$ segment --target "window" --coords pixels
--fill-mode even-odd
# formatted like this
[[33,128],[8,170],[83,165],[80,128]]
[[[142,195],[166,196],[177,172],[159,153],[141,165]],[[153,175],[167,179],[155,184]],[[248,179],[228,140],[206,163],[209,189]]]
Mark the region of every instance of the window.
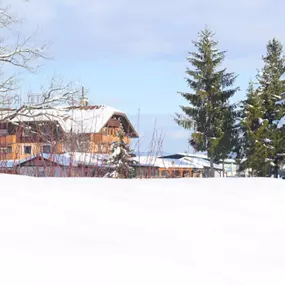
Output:
[[24,154],[31,154],[32,147],[30,146],[24,146]]
[[8,129],[0,129],[0,136],[7,136],[8,134]]
[[12,153],[12,147],[10,146],[6,147],[0,147],[0,153]]
[[43,148],[43,153],[51,153],[51,146],[49,145],[44,145]]

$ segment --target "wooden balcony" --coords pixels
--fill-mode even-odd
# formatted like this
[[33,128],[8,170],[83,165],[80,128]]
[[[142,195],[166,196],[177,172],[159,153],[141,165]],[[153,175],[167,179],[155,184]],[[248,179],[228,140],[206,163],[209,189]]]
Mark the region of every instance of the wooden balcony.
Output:
[[[119,137],[115,135],[96,134],[92,134],[94,135],[91,135],[91,140],[92,142],[100,144],[101,143],[106,144],[114,142],[119,140]],[[130,138],[126,137],[125,136],[124,140],[128,145],[130,142]]]
[[43,138],[34,136],[19,136],[17,140],[18,143],[42,143],[46,141]]
[[0,139],[0,146],[5,146],[10,145],[16,143],[17,139],[16,140],[16,135],[10,135],[6,136],[1,136]]

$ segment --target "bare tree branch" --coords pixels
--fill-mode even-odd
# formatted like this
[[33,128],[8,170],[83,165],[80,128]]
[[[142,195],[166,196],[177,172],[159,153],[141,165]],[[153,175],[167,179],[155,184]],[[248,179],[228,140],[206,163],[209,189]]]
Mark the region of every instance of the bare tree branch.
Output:
[[17,23],[18,21],[17,19],[9,14],[9,7],[1,7],[0,10],[0,29],[3,28],[8,28],[13,24]]
[[12,120],[18,116],[23,120],[26,118],[34,118],[41,117],[47,120],[53,120],[60,119],[64,120],[70,117],[64,111],[68,110],[72,104],[73,100],[79,98],[80,91],[79,87],[74,86],[75,84],[71,82],[66,84],[61,80],[57,80],[53,78],[48,88],[42,88],[42,101],[38,103],[34,104],[25,104],[20,107],[16,109],[2,110],[0,113],[0,122],[10,122],[14,124],[18,124],[16,120]]
[[[44,60],[49,59],[46,53],[48,45],[44,43],[39,45],[34,43],[38,33],[35,33],[30,36],[24,38],[21,36],[21,32],[17,31],[17,25],[21,22],[12,15],[9,7],[0,7],[0,29],[6,37],[0,38],[0,93],[8,95],[10,94],[8,93],[17,89],[16,80],[19,75],[19,71],[24,70],[31,72],[36,72],[40,66],[38,60]],[[6,74],[6,67],[10,66],[14,68],[13,71],[14,74]]]

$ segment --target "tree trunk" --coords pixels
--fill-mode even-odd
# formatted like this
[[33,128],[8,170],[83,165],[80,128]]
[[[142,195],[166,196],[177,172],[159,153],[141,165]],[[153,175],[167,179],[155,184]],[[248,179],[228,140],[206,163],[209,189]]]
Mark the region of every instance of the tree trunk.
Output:
[[210,157],[210,177],[214,177],[215,176],[214,171],[215,173],[214,166],[214,161],[212,157]]
[[274,164],[275,164],[274,167],[274,178],[278,178],[278,172],[279,168],[278,163],[279,163],[278,159],[275,159]]
[[224,178],[225,176],[224,163],[224,158],[222,161],[223,175]]

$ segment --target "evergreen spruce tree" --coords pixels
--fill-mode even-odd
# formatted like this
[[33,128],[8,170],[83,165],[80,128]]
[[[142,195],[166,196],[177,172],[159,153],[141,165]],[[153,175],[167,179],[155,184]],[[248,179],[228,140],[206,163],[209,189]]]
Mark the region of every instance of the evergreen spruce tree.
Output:
[[283,129],[281,130],[285,131],[285,91],[282,95],[282,99],[277,102],[276,103],[277,107],[282,109],[282,111],[280,112],[282,115],[281,119],[279,121],[278,119],[277,125],[278,129]]
[[270,160],[267,158],[272,155],[272,147],[270,144],[271,141],[267,139],[268,133],[268,121],[263,119],[264,111],[262,104],[262,100],[261,96],[258,92],[254,87],[254,83],[250,82],[247,92],[247,98],[242,102],[241,119],[240,127],[241,129],[241,133],[239,143],[240,151],[239,155],[241,159],[246,159],[243,166],[242,165],[243,169],[252,169],[252,176],[266,176],[269,174]]
[[125,135],[123,129],[122,127],[118,134],[118,136],[119,140],[112,143],[111,148],[111,153],[110,157],[107,162],[107,163],[115,168],[115,169],[111,174],[110,176],[114,178],[132,178],[134,175],[134,162],[131,155],[131,151],[129,145],[124,141],[124,137]]
[[283,46],[278,40],[274,39],[267,44],[267,54],[263,57],[264,65],[261,74],[257,77],[259,82],[259,92],[262,99],[262,104],[264,112],[262,119],[267,120],[268,124],[267,129],[268,141],[270,141],[271,155],[268,156],[267,160],[271,161],[271,165],[273,166],[273,173],[275,177],[278,177],[279,163],[282,155],[285,151],[285,132],[277,128],[277,124],[284,114],[284,107],[277,102],[281,100],[285,90],[285,83],[283,78],[285,71],[285,58],[283,55]]
[[238,129],[239,127],[237,123],[237,112],[236,108],[237,108],[236,104],[231,104],[233,105],[228,105],[228,107],[224,109],[224,115],[223,126],[222,128],[224,133],[219,142],[217,145],[216,152],[216,156],[221,160],[222,164],[224,164],[224,160],[228,158],[232,155],[234,155],[234,152],[238,143]]
[[231,150],[232,131],[234,130],[234,108],[230,105],[229,100],[239,88],[232,88],[236,78],[235,73],[227,73],[226,69],[222,67],[225,57],[225,52],[217,49],[218,43],[211,38],[215,35],[207,28],[200,32],[198,40],[193,42],[196,52],[190,52],[187,59],[191,66],[186,72],[188,76],[186,80],[192,92],[190,93],[179,93],[189,102],[189,106],[180,106],[184,114],[176,114],[175,122],[187,129],[194,129],[189,143],[198,151],[207,151],[211,165],[211,176],[214,176],[214,162],[226,157]]

